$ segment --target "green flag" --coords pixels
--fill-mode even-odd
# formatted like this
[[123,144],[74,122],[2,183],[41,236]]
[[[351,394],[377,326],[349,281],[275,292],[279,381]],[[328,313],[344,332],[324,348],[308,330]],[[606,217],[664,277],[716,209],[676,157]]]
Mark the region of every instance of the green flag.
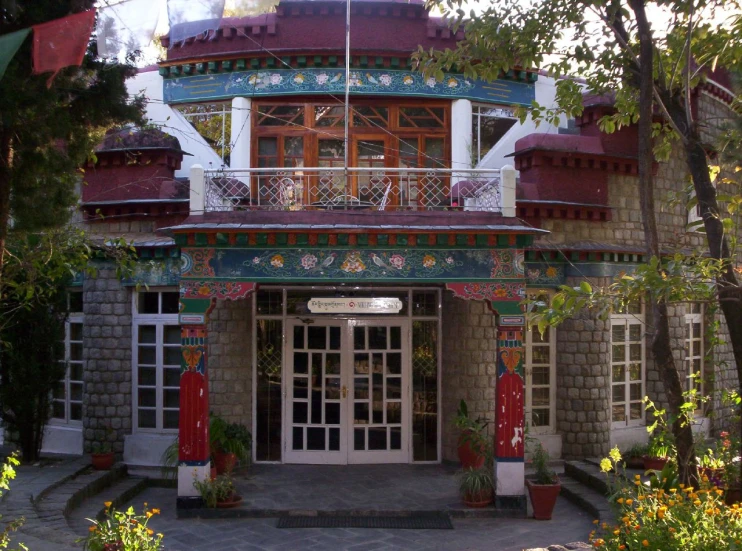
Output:
[[4,35],[0,36],[0,79],[3,77],[8,65],[25,39],[32,29],[28,28]]

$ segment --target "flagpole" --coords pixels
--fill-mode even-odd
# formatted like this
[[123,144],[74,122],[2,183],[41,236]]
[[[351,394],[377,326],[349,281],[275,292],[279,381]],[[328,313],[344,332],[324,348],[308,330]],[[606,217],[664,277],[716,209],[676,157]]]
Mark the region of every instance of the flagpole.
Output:
[[[349,195],[348,163],[349,155],[349,101],[350,79],[350,34],[351,0],[346,0],[346,21],[345,44],[345,87],[344,140],[344,167],[345,195]],[[346,196],[345,209],[347,210],[348,206],[348,201]]]

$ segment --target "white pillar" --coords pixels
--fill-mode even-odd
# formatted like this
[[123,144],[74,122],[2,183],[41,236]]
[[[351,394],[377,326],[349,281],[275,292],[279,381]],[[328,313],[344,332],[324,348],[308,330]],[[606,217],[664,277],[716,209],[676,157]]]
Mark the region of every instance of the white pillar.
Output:
[[[452,102],[451,115],[451,169],[468,169],[472,168],[472,159],[471,150],[473,141],[472,138],[472,106],[471,101],[464,99],[460,99]],[[466,178],[453,178],[452,183],[460,179]]]
[[202,166],[198,164],[191,165],[189,180],[190,196],[190,214],[203,214],[205,210],[205,185],[204,170]]
[[515,217],[516,213],[516,176],[517,172],[512,165],[506,165],[501,168],[500,176],[501,200],[501,212],[503,217]]
[[230,168],[235,169],[246,168],[250,168],[251,126],[251,98],[235,97],[232,101],[231,128],[230,143],[232,147],[230,159]]

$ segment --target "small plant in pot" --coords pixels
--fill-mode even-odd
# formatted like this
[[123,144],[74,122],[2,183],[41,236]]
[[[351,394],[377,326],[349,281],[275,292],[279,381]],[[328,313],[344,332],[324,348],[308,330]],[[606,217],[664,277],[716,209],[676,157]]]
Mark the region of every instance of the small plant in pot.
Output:
[[494,486],[493,474],[490,467],[473,468],[469,467],[459,472],[459,480],[460,484],[459,488],[461,496],[464,502],[468,507],[477,508],[484,507],[492,503],[493,497],[493,484]]
[[212,456],[217,474],[231,473],[238,459],[243,465],[249,463],[252,441],[251,434],[245,426],[238,423],[230,423],[218,416],[212,414],[210,424],[210,444]]
[[231,476],[225,474],[212,478],[201,480],[195,479],[193,484],[201,496],[206,507],[211,508],[229,508],[237,506],[242,502],[242,497],[238,495],[234,486]]
[[454,422],[455,425],[460,431],[458,442],[458,455],[463,469],[478,469],[485,465],[485,460],[491,447],[486,434],[487,422],[480,419],[471,419],[468,412],[468,407],[464,399],[461,399]]
[[643,459],[644,469],[650,470],[662,471],[665,465],[668,461],[673,451],[673,447],[671,435],[663,431],[658,431],[651,435],[647,448],[647,452]]
[[99,470],[110,470],[115,462],[115,456],[111,448],[111,443],[107,441],[105,442],[93,442],[92,444],[91,463],[94,469]]
[[643,443],[634,443],[629,449],[622,453],[625,468],[634,469],[640,469],[644,468],[644,456],[647,455],[648,445]]
[[536,520],[550,520],[558,497],[561,490],[560,480],[554,471],[548,466],[549,455],[539,441],[533,447],[531,462],[535,472],[532,478],[526,479],[526,483],[533,510],[533,515]]

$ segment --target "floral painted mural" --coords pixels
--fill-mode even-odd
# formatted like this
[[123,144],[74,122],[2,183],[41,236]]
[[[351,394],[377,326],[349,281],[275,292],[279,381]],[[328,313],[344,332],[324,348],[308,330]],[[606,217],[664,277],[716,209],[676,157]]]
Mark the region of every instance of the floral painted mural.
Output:
[[276,281],[349,280],[438,280],[442,281],[461,280],[522,279],[524,274],[522,251],[508,249],[482,250],[440,250],[418,249],[357,250],[307,249],[211,249],[187,248],[182,250],[181,277],[186,278],[242,279],[249,281]]

